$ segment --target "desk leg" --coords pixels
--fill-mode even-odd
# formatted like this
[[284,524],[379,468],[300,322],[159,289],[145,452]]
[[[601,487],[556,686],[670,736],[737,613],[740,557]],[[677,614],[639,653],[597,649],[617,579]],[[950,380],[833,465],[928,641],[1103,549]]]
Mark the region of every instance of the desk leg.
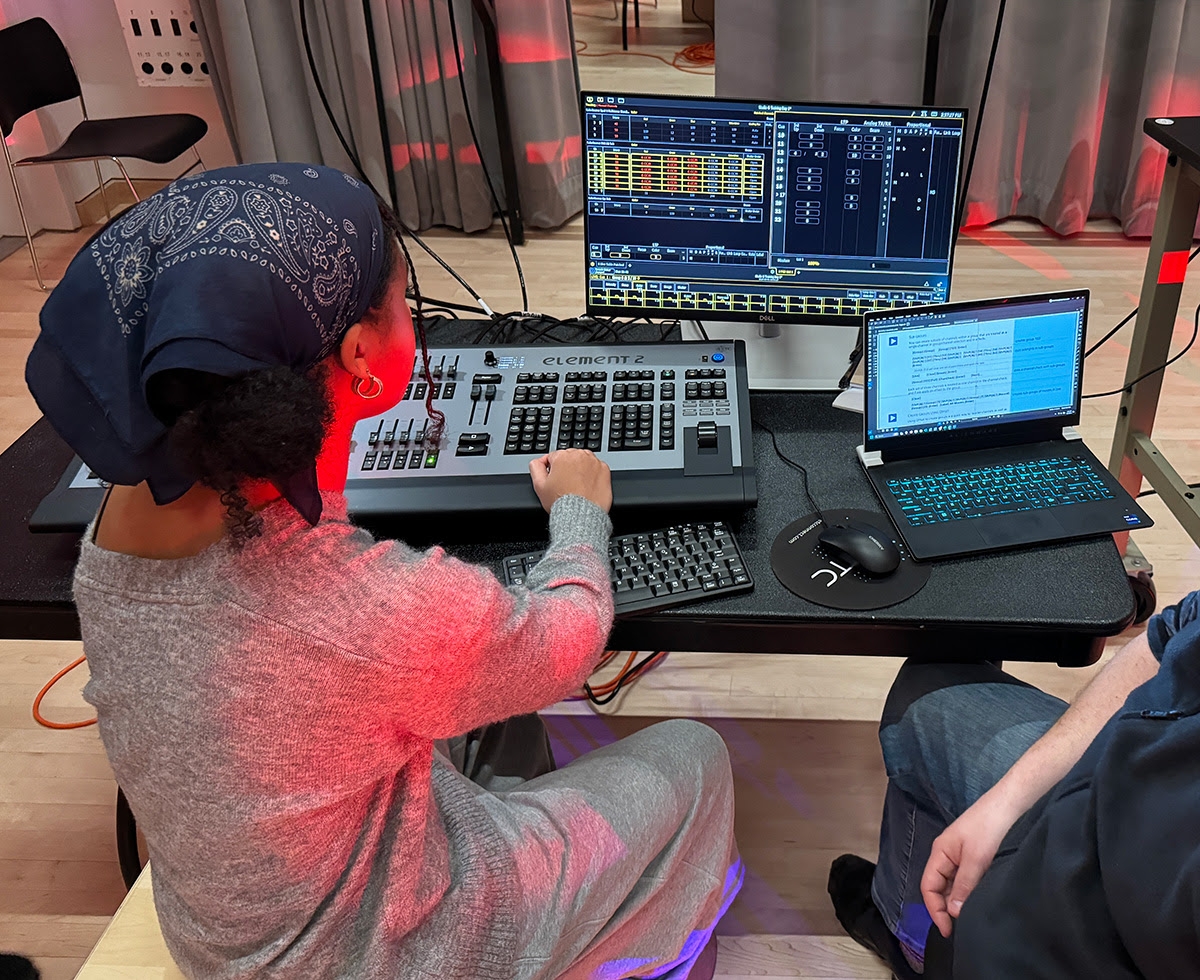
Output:
[[[1160,282],[1164,253],[1189,253],[1200,206],[1200,174],[1171,155],[1168,160],[1140,300],[1125,378],[1126,384],[1168,360],[1183,282]],[[1152,432],[1165,372],[1159,370],[1122,395],[1110,458],[1109,467],[1129,493],[1136,497],[1141,488],[1143,472],[1135,460],[1148,449],[1146,443]],[[1156,483],[1155,487],[1173,510],[1188,503],[1166,492],[1167,488]],[[1129,534],[1115,535],[1118,546],[1124,554]],[[1158,457],[1158,467],[1165,465],[1165,460]],[[1189,522],[1181,517],[1186,528]]]

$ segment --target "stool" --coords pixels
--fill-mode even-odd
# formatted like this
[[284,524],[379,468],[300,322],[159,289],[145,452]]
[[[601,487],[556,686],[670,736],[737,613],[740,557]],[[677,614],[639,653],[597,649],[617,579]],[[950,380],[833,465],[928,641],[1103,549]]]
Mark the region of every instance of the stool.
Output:
[[153,976],[157,980],[186,980],[171,958],[162,936],[153,902],[151,882],[151,870],[148,866],[136,881],[77,975],[75,980],[109,980],[116,976]]

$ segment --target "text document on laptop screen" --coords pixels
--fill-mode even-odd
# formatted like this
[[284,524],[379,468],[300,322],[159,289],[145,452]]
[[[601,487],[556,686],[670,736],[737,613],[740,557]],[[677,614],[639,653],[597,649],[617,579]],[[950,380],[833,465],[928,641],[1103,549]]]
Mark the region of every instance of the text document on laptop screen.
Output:
[[937,307],[867,320],[870,368],[867,380],[867,427],[870,440],[1070,415],[1078,409],[1082,341],[1085,328],[1086,295],[1041,297],[1035,301],[950,308]]

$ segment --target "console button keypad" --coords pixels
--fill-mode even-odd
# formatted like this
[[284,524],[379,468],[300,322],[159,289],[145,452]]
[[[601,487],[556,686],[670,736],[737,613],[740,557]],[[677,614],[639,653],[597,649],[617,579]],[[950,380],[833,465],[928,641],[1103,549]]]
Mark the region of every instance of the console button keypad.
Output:
[[[580,448],[605,456],[614,469],[654,470],[677,467],[684,453],[675,429],[706,422],[737,427],[738,374],[729,355],[715,358],[711,350],[675,367],[639,363],[622,348],[596,356],[589,349],[569,350],[560,358],[546,358],[541,347],[440,352],[432,354],[428,371],[417,358],[397,409],[371,420],[355,431],[351,477],[376,478],[523,472],[529,459],[559,449]],[[427,396],[447,415],[440,439],[434,444],[424,404]],[[619,457],[618,453],[645,452],[635,459]],[[548,369],[547,360],[561,360],[557,369]]]
[[654,399],[654,386],[652,382],[645,382],[641,383],[614,383],[612,397],[613,402],[634,401],[648,401]]
[[564,386],[563,399],[565,404],[602,402],[606,401],[607,387],[604,383],[584,383],[580,384],[568,383]]
[[504,451],[504,455],[527,454],[541,454],[549,451],[551,435],[554,420],[555,408],[548,406],[538,407],[527,406],[513,408],[510,415]]
[[644,450],[651,449],[653,445],[654,404],[613,405],[608,450],[613,451]]
[[602,447],[602,441],[605,410],[603,405],[579,406],[565,405],[562,410],[557,446],[558,449],[574,448],[587,449],[597,453]]
[[662,403],[659,410],[659,442],[658,446],[660,450],[673,450],[675,446],[675,407],[673,403]]
[[556,402],[558,397],[558,386],[553,384],[545,384],[543,385],[519,385],[514,389],[513,400],[514,404],[523,404],[527,403],[536,404],[552,404]]

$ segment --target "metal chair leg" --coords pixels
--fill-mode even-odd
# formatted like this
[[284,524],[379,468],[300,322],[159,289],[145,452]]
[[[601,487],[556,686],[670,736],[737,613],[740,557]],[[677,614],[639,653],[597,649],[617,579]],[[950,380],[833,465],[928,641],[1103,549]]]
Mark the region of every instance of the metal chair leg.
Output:
[[119,866],[127,889],[132,888],[141,872],[142,868],[138,845],[136,820],[122,791],[118,786],[116,802],[116,838]]
[[202,173],[205,169],[202,159],[194,146],[192,146],[193,152],[196,158],[194,162],[180,175],[180,179],[190,173],[194,169],[195,169],[198,165]]
[[99,166],[98,160],[93,160],[95,172],[106,213],[106,219],[111,222],[112,214],[108,201],[104,183]]
[[33,243],[33,238],[27,220],[17,180],[16,173],[6,141],[0,137],[0,144],[3,148],[5,159],[10,175],[20,218],[24,229],[36,279],[40,288],[45,291],[47,287],[43,279]]
[[[628,50],[628,16],[629,0],[623,0],[622,11],[622,46],[623,50]],[[640,29],[640,13],[639,0],[633,0],[634,8],[635,28]]]
[[115,157],[111,157],[120,170],[133,196],[135,202],[140,202],[140,198],[126,170],[120,160]]

